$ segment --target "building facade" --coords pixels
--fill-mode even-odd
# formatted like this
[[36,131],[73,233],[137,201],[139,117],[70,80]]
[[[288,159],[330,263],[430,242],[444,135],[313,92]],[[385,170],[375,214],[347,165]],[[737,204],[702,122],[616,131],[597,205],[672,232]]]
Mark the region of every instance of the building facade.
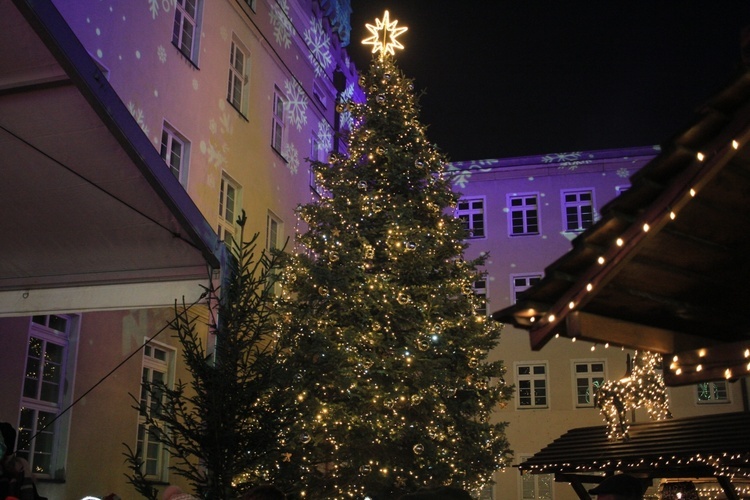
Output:
[[[598,219],[598,209],[629,187],[629,177],[659,153],[659,147],[643,147],[452,163],[449,168],[454,177],[454,189],[462,195],[454,213],[463,220],[469,232],[467,256],[472,258],[489,252],[483,276],[475,284],[475,291],[486,296],[488,314],[514,304],[518,295],[541,279],[547,267],[572,248],[571,241]],[[504,382],[515,385],[514,399],[504,408],[497,409],[495,419],[509,423],[506,431],[517,465],[571,428],[604,425],[603,417],[594,404],[594,393],[604,381],[625,376],[628,356],[635,352],[617,347],[557,338],[539,351],[531,350],[528,332],[506,324],[500,343],[489,359],[502,359],[507,369]],[[742,384],[720,381],[667,389],[672,415],[677,418],[720,412],[742,411],[744,405]],[[483,499],[574,499],[579,498],[568,483],[555,483],[552,475],[522,475],[512,466],[495,474],[496,484],[483,492]],[[637,422],[648,421],[646,410],[638,409],[635,416]]]
[[[85,1],[75,2],[55,1],[22,8],[24,14],[55,9],[99,69],[93,77],[112,89],[148,141],[210,227],[225,242],[240,237],[237,217],[246,212],[245,240],[257,232],[261,248],[281,248],[296,232],[295,207],[316,197],[307,159],[326,159],[331,151],[342,150],[339,132],[349,127],[349,115],[335,104],[358,97],[357,73],[348,56],[350,6],[348,1],[308,0],[152,0],[145,2]],[[179,345],[166,325],[174,316],[173,303],[184,299],[177,290],[157,301],[122,300],[123,307],[79,307],[47,306],[16,311],[0,310],[0,344],[6,352],[2,381],[5,403],[0,411],[0,420],[19,426],[18,453],[29,460],[41,494],[51,499],[101,498],[113,492],[126,499],[138,495],[126,481],[125,446],[139,451],[147,477],[163,487],[171,483],[189,488],[181,478],[169,473],[169,456],[151,436],[136,407],[150,404],[140,382],[190,380],[181,360]],[[200,282],[195,282],[195,301],[190,310],[203,326],[203,338],[210,351],[212,341],[207,308],[198,298]],[[203,284],[221,277],[209,268]],[[1,6],[9,11],[15,7],[8,1]]]

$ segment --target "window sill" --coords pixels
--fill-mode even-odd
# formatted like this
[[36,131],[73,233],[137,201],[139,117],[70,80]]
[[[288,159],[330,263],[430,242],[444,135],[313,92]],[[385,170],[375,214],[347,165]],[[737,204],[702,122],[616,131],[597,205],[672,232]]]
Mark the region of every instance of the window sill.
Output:
[[230,105],[240,116],[243,119],[247,122],[249,123],[249,120],[245,114],[239,109],[228,99],[227,100],[227,101]]
[[195,61],[192,60],[191,57],[187,56],[173,41],[172,43],[173,47],[176,49],[179,54],[185,61],[189,62],[192,67],[197,70],[200,70]]
[[271,148],[276,155],[285,163],[288,163],[288,160],[284,157],[280,151],[278,151],[272,144]]

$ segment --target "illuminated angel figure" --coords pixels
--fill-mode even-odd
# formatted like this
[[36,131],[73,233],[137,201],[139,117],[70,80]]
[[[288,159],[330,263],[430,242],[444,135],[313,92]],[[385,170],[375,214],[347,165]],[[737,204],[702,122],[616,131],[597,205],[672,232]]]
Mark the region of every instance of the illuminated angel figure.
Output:
[[625,377],[619,380],[609,380],[602,385],[596,393],[595,404],[600,410],[608,424],[608,437],[613,440],[628,439],[629,423],[627,419],[627,411],[645,407],[651,420],[663,420],[671,417],[665,383],[661,374],[657,371],[660,361],[660,355],[646,351],[636,351],[631,365],[630,356],[628,356],[628,372]]
[[373,45],[372,53],[380,52],[382,58],[387,54],[395,55],[395,48],[404,49],[403,45],[396,38],[407,30],[407,27],[395,27],[399,21],[395,20],[391,22],[389,18],[389,12],[385,10],[382,21],[376,17],[376,25],[366,24],[366,27],[372,35],[361,42],[366,45]]

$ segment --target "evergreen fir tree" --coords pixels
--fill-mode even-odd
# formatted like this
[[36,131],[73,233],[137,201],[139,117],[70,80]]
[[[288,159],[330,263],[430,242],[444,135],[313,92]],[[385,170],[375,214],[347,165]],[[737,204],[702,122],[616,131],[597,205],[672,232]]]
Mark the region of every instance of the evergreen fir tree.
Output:
[[466,229],[452,214],[457,198],[444,171],[444,157],[426,138],[424,126],[418,121],[418,103],[412,82],[403,75],[387,52],[382,51],[359,81],[367,96],[364,104],[348,103],[356,124],[348,139],[348,156],[333,154],[328,163],[312,162],[316,180],[329,195],[297,209],[308,230],[298,237],[300,251],[286,261],[282,280],[289,303],[284,317],[289,385],[296,400],[297,416],[289,422],[280,473],[307,499],[391,498],[429,486],[450,485],[473,490],[491,481],[492,472],[508,464],[512,454],[504,434],[505,423],[491,423],[491,411],[508,400],[513,390],[504,383],[502,361],[487,361],[488,352],[498,343],[502,326],[476,311],[483,305],[473,291],[483,259],[464,261]]
[[[178,381],[173,389],[163,382],[143,382],[141,396],[133,399],[152,438],[162,443],[171,455],[170,470],[188,479],[200,498],[208,500],[236,499],[242,489],[269,481],[268,465],[278,454],[278,432],[284,410],[294,409],[286,401],[286,392],[279,387],[280,347],[276,336],[278,329],[274,304],[278,256],[257,249],[258,233],[248,241],[244,240],[245,211],[236,223],[240,226],[240,238],[229,243],[230,262],[222,289],[211,287],[205,291],[207,303],[214,320],[209,335],[216,336],[212,353],[197,324],[198,318],[184,304],[175,308],[175,317],[171,325],[182,347],[183,360],[192,375],[190,382]],[[132,469],[129,481],[146,498],[156,498],[156,491],[143,474],[143,450],[132,451],[129,447],[125,455]]]

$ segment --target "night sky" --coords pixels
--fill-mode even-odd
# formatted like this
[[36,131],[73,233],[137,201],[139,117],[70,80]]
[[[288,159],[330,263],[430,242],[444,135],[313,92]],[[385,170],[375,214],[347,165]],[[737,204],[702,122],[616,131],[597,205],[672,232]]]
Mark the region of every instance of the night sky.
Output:
[[750,0],[636,0],[560,1],[520,0],[350,0],[353,8],[350,53],[362,71],[369,65],[371,47],[359,43],[369,35],[363,24],[372,23],[388,8],[391,18],[410,29],[399,38],[406,48],[396,53],[398,65],[421,92],[421,121],[429,126],[428,137],[453,161],[507,157],[662,144],[686,126],[694,116],[694,111],[735,75],[741,63],[740,37],[743,26],[750,26]]

